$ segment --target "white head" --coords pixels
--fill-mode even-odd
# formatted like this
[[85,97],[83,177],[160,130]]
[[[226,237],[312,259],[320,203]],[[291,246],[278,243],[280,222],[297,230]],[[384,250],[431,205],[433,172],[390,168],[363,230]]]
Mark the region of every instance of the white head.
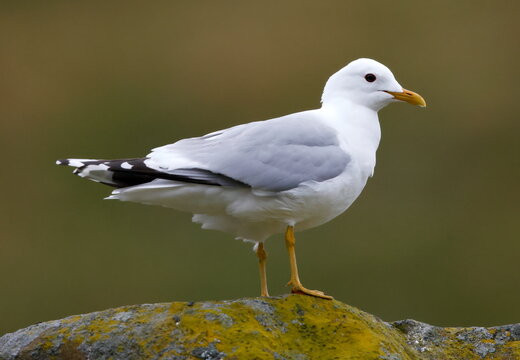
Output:
[[350,102],[364,106],[376,111],[395,101],[404,101],[415,105],[426,106],[424,99],[419,95],[410,91],[406,90],[399,84],[390,70],[382,64],[374,60],[365,58],[361,58],[353,61],[330,77],[326,84],[322,97],[322,101],[323,105],[339,100],[347,99]]

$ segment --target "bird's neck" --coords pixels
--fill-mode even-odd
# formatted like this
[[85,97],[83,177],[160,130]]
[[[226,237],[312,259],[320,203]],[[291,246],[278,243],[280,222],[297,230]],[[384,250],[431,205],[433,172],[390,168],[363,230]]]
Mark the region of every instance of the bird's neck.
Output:
[[345,150],[355,156],[363,168],[367,175],[371,175],[375,166],[376,158],[376,152],[380,142],[381,134],[377,111],[345,101],[340,102],[328,103],[323,105],[321,109],[328,124],[337,130],[340,140],[345,145]]
[[361,145],[367,146],[375,152],[379,144],[381,133],[379,121],[377,112],[372,109],[343,100],[330,103],[324,103],[320,110],[325,116],[324,117],[331,126],[338,130],[340,136],[346,140],[354,146]]

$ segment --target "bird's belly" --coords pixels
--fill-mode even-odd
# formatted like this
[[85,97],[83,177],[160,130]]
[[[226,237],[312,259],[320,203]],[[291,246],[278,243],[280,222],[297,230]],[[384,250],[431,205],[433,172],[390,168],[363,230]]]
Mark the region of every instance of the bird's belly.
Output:
[[243,197],[235,203],[228,207],[229,215],[241,220],[253,223],[258,222],[266,224],[271,224],[278,230],[274,232],[282,232],[287,225],[294,225],[298,231],[318,226],[331,220],[345,211],[355,200],[359,195],[364,187],[367,179],[358,169],[352,168],[336,178],[321,182],[310,181],[302,184],[296,188],[273,195],[263,194],[253,191],[249,197]]
[[274,234],[283,232],[287,225],[294,225],[298,231],[318,226],[338,216],[350,206],[361,192],[366,182],[366,177],[354,168],[335,178],[321,182],[310,181],[290,190],[277,193],[259,191],[246,188],[237,188],[191,184],[180,184],[167,181],[153,185],[132,187],[119,191],[117,196],[121,200],[164,206],[194,213],[194,221],[202,224],[202,228],[218,230],[230,233],[241,239],[255,241],[262,241]]
[[307,229],[321,225],[331,220],[344,212],[356,199],[360,194],[366,183],[367,178],[355,172],[351,172],[327,181],[308,185],[310,190],[303,188],[301,192],[297,191],[295,195],[297,198],[297,208],[295,211],[295,225],[297,229],[302,230]]

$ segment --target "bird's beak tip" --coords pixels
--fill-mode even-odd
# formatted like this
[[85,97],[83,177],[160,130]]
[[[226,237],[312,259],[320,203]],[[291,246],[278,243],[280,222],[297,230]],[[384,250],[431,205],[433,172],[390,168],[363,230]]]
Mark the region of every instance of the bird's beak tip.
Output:
[[422,96],[414,92],[409,90],[404,89],[402,90],[404,91],[400,92],[384,91],[386,92],[393,96],[395,99],[409,103],[413,105],[416,105],[423,108],[427,106],[426,102]]

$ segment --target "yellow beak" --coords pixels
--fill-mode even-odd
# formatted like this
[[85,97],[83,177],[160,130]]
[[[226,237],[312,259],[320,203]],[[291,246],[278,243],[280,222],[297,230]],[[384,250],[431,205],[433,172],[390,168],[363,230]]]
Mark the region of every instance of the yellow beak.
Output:
[[400,92],[384,91],[394,96],[395,99],[402,101],[404,101],[413,105],[417,105],[421,107],[426,107],[426,103],[422,96],[414,92],[404,89],[402,90],[404,91]]

